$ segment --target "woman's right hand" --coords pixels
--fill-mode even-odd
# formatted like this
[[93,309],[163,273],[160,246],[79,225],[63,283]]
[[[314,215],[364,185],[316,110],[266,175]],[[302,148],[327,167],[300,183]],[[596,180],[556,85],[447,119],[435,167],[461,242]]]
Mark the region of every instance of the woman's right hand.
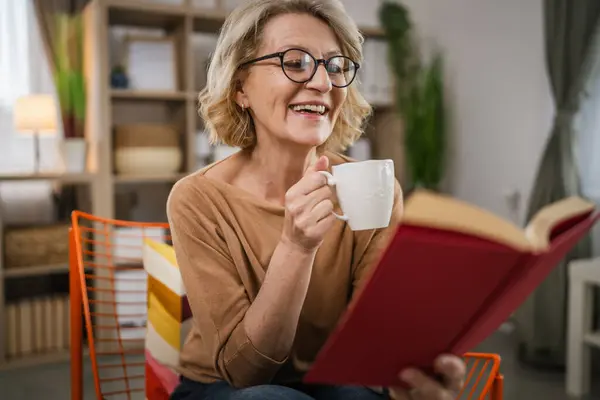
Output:
[[327,178],[317,171],[327,170],[329,159],[325,156],[321,156],[314,165],[308,168],[303,177],[287,191],[285,198],[285,217],[282,238],[286,242],[306,251],[315,251],[321,244],[327,231],[331,228],[336,218],[333,214],[333,194],[327,183]]

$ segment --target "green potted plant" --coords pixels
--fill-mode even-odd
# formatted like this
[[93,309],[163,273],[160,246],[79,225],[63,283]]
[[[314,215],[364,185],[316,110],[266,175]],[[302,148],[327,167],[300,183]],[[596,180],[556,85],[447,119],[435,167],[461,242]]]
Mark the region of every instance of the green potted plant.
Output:
[[395,79],[395,105],[404,126],[404,142],[407,166],[410,183],[409,191],[420,188],[438,191],[444,175],[445,165],[446,137],[443,74],[443,59],[441,53],[435,52],[427,63],[423,60],[414,39],[412,24],[409,13],[405,6],[396,2],[384,1],[379,11],[379,17],[386,35],[388,46],[388,57]]
[[54,79],[59,101],[64,133],[64,139],[61,144],[61,152],[66,172],[77,173],[84,172],[87,152],[87,145],[85,137],[86,97],[86,90],[83,66],[83,23],[81,14],[58,13],[55,17],[56,29],[53,46],[55,67],[54,72]]

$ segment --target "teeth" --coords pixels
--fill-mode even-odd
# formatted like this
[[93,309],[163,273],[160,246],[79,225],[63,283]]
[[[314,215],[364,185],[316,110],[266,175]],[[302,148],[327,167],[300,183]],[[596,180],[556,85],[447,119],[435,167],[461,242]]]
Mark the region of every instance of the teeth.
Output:
[[326,109],[325,106],[321,105],[294,105],[290,107],[295,111],[306,111],[315,112],[320,114],[324,114]]

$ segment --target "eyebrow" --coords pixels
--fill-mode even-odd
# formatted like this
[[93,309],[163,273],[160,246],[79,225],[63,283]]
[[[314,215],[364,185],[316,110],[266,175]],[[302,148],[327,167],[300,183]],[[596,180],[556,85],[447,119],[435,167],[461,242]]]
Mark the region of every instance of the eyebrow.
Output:
[[[284,51],[293,48],[301,49],[311,54],[313,53],[307,48],[303,46],[299,45],[285,45],[287,46],[283,46],[277,51]],[[342,55],[342,52],[338,49],[332,49],[325,53],[324,52],[324,57],[327,57],[326,58],[338,55]]]

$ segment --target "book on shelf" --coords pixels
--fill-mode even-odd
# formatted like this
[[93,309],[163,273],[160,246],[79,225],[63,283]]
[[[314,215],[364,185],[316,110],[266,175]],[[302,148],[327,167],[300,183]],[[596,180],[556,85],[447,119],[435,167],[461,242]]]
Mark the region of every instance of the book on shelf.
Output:
[[67,351],[70,346],[70,311],[68,277],[67,272],[47,275],[12,278],[9,285],[5,286],[6,308],[4,325],[5,335],[5,354],[9,361],[25,357]]
[[22,299],[17,302],[7,304],[6,311],[6,356],[10,359],[68,350],[70,345],[69,331],[69,297],[64,295],[48,296]]
[[460,356],[473,349],[497,329],[513,313],[591,228],[599,217],[594,204],[578,197],[570,197],[544,207],[532,218],[524,229],[490,212],[460,200],[427,191],[416,191],[406,202],[402,220],[366,281],[358,291],[304,378],[308,383],[347,384],[374,386],[403,386],[397,375],[404,367],[418,367],[434,375],[433,362],[440,353],[451,353]]

